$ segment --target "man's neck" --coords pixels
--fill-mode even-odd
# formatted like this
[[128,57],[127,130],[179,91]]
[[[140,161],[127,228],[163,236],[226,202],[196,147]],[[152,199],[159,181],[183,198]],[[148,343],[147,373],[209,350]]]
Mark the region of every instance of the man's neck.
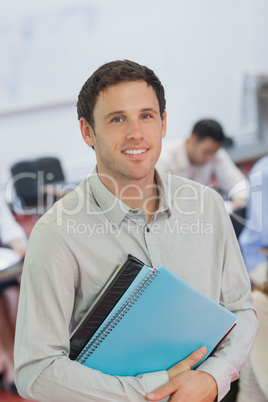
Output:
[[156,183],[152,182],[154,183],[144,188],[138,187],[136,182],[132,188],[131,185],[122,192],[120,199],[132,209],[141,209],[145,213],[148,223],[154,215],[158,208],[159,204],[159,194]]
[[[100,179],[107,189],[132,209],[141,209],[145,214],[149,222],[154,215],[158,208],[159,204],[159,194],[157,185],[153,176],[150,181],[146,178],[147,179],[131,180],[128,177],[124,180],[115,180],[114,182],[110,180],[105,180],[105,176],[99,175]],[[116,186],[113,184],[116,183]]]

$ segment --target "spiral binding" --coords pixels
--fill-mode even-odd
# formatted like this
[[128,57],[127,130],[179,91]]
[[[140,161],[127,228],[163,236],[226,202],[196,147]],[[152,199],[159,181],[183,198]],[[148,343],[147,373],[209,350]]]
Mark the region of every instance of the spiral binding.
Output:
[[133,306],[136,302],[142,295],[159,273],[156,269],[152,269],[152,272],[150,272],[138,287],[132,294],[118,311],[114,315],[100,332],[97,332],[95,336],[92,339],[85,347],[78,356],[76,360],[81,363],[85,363],[87,358],[94,353],[94,352],[98,347],[105,339],[108,335],[118,324]]

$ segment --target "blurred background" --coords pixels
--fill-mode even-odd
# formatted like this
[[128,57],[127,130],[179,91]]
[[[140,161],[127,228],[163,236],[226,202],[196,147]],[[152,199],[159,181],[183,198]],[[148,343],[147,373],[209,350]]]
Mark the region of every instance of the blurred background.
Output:
[[166,91],[168,119],[168,130],[165,142],[189,135],[195,120],[207,117],[217,119],[223,126],[227,134],[235,139],[235,146],[232,150],[235,160],[255,153],[257,157],[268,150],[268,125],[263,116],[268,116],[267,95],[257,95],[261,85],[268,81],[268,0],[187,0],[136,0],[132,2],[125,0],[10,0],[0,4],[0,131],[1,135],[0,190],[3,191],[10,176],[10,166],[18,160],[49,155],[59,157],[68,181],[80,181],[93,169],[95,162],[94,152],[85,145],[81,137],[76,112],[77,96],[82,85],[96,68],[107,61],[128,58],[151,67],[161,79]]

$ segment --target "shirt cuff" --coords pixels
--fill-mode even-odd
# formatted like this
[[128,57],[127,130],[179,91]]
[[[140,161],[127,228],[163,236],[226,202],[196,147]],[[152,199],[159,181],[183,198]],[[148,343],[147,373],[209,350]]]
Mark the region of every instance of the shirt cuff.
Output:
[[217,401],[220,401],[227,394],[230,389],[230,385],[232,381],[235,381],[239,376],[239,372],[235,371],[234,367],[218,357],[210,357],[201,364],[197,369],[198,371],[206,372],[212,376],[215,380],[218,388],[218,392]]
[[[168,376],[167,371],[157,371],[159,372],[148,373],[139,375],[136,377],[145,380],[146,392],[147,393],[149,393],[153,391],[157,388],[165,384],[169,381],[169,377]],[[168,401],[169,397],[165,398],[160,401]]]

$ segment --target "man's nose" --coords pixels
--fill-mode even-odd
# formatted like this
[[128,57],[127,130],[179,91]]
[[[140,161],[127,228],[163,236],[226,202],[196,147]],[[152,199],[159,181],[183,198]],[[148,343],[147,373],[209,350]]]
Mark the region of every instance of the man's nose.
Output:
[[131,140],[132,139],[139,140],[143,138],[144,136],[142,125],[140,121],[131,121],[128,126],[127,131],[127,139]]

